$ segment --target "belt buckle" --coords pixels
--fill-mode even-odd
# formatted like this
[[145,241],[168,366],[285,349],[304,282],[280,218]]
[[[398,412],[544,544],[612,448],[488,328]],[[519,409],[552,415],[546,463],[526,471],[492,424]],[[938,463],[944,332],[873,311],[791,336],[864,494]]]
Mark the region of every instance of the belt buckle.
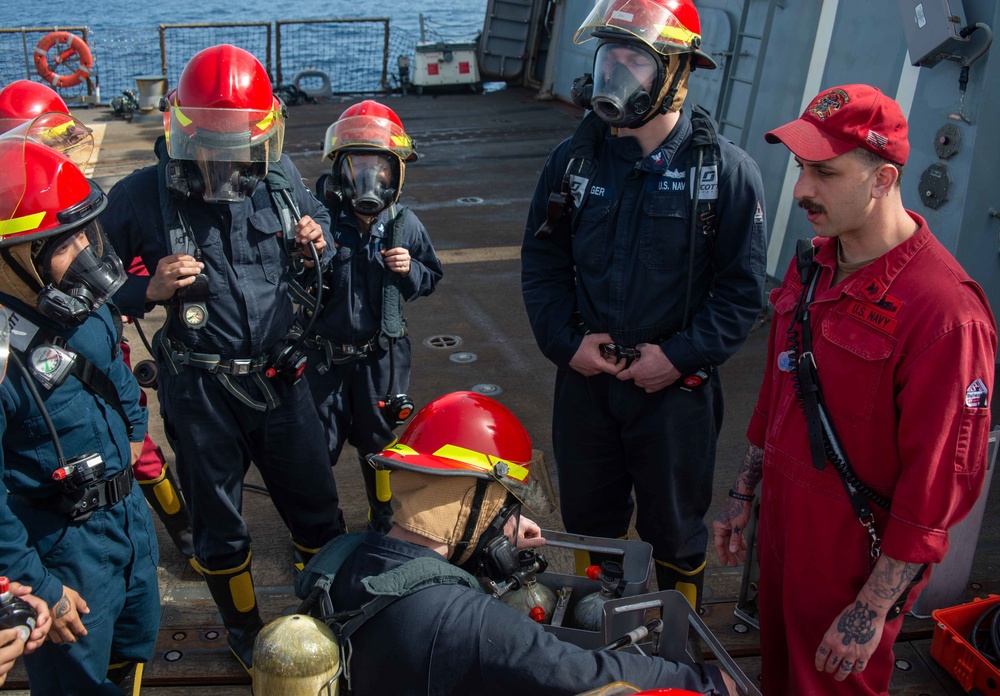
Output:
[[243,376],[249,374],[251,371],[251,359],[234,359],[230,361],[231,363],[231,367],[230,371],[233,376]]
[[345,355],[354,355],[358,352],[355,346],[350,344],[343,344],[341,347],[341,352]]

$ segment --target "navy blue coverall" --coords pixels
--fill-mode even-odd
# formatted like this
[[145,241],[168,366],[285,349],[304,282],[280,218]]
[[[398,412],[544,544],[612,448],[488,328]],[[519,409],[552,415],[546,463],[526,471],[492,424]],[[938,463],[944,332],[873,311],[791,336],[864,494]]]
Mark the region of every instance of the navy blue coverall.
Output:
[[696,231],[689,326],[682,327],[688,279],[692,170],[690,119],[684,113],[660,148],[645,158],[636,138],[606,136],[597,151],[596,166],[574,232],[539,240],[533,235],[545,220],[548,195],[559,190],[569,157],[570,140],[562,142],[550,156],[536,186],[522,246],[522,293],[539,349],[557,366],[553,421],[553,446],[558,468],[561,513],[567,532],[615,538],[627,535],[634,504],[638,504],[636,527],[642,539],[652,544],[654,559],[687,573],[700,570],[705,558],[708,533],[703,520],[710,504],[717,437],[723,414],[722,386],[717,373],[704,385],[685,392],[677,383],[652,393],[604,372],[587,378],[568,367],[585,333],[609,333],[618,345],[631,349],[644,342],[662,350],[682,375],[721,365],[743,344],[763,305],[765,270],[765,230],[762,183],[756,163],[744,152],[721,137],[716,184],[702,187],[701,200],[716,198],[714,234]]
[[325,280],[329,295],[323,298],[323,309],[314,326],[315,339],[308,352],[308,382],[325,429],[331,465],[336,465],[346,441],[357,449],[369,504],[369,523],[374,530],[387,531],[391,525],[391,504],[376,499],[374,470],[365,459],[366,455],[380,451],[393,440],[395,423],[387,423],[378,405],[391,388],[392,395],[405,393],[410,385],[411,347],[406,335],[395,342],[391,361],[385,340],[380,346],[378,339],[383,315],[383,282],[391,276],[399,278],[400,297],[407,302],[432,293],[443,272],[427,231],[413,212],[403,207],[395,207],[395,212],[405,217],[401,244],[411,255],[408,275],[400,276],[389,271],[380,252],[390,248],[394,220],[388,208],[374,220],[369,232],[364,232],[354,214],[346,209],[339,213],[334,232],[337,249],[327,268]]
[[[289,257],[280,238],[281,222],[273,206],[255,210],[249,195],[243,202],[227,204],[192,202],[185,205],[210,285],[207,323],[199,329],[190,329],[178,318],[176,303],[167,307],[168,319],[155,341],[159,371],[158,392],[166,433],[176,453],[180,481],[190,510],[196,560],[208,570],[226,570],[245,562],[251,541],[241,512],[243,480],[251,462],[257,465],[277,510],[300,548],[314,550],[344,531],[344,523],[317,413],[304,379],[296,384],[265,376],[268,356],[287,334],[293,321],[293,308],[288,289]],[[151,274],[160,259],[170,254],[160,208],[158,171],[155,165],[135,172],[114,186],[100,221],[121,259],[140,256]],[[294,187],[293,197],[300,211],[321,225],[330,248],[328,213],[301,182],[301,176],[286,155],[280,164]],[[150,278],[132,274],[114,298],[125,315],[142,317],[149,308],[144,297]],[[249,359],[254,366],[250,374],[238,375],[224,369],[215,371],[177,362],[188,351],[216,357],[224,367],[232,359]],[[180,368],[174,375],[169,362]]]
[[[32,694],[46,695],[97,694],[120,695],[122,690],[106,679],[109,663],[148,661],[152,655],[159,625],[160,605],[157,579],[158,547],[149,508],[137,485],[119,502],[98,509],[85,520],[76,520],[52,507],[61,490],[51,477],[59,465],[50,433],[21,372],[9,363],[0,390],[0,432],[3,444],[0,462],[0,574],[33,587],[33,593],[52,607],[62,598],[64,585],[79,593],[91,611],[80,618],[89,633],[73,643],[55,644],[48,640],[34,653],[24,657]],[[55,427],[66,459],[95,452],[105,461],[105,480],[131,468],[130,438],[124,421],[112,407],[71,375],[50,391],[36,384]],[[67,345],[108,376],[116,388],[125,413],[132,425],[131,442],[142,442],[147,428],[147,410],[139,405],[139,388],[121,357],[112,313],[104,305],[77,328],[65,330],[9,296],[0,295],[0,303],[66,341]],[[27,366],[31,358],[22,354],[20,358]]]
[[[399,599],[368,620],[352,636],[351,679],[352,693],[358,696],[393,694],[397,696],[420,696],[427,694],[535,695],[554,696],[578,694],[619,680],[644,689],[675,687],[706,694],[727,693],[718,668],[702,664],[682,664],[655,657],[622,652],[587,650],[563,641],[520,612],[479,589],[454,584],[432,586]],[[359,549],[346,560],[336,576],[330,596],[337,611],[353,610],[373,598],[365,590],[361,579],[389,571],[414,558],[443,558],[430,549],[369,531]]]

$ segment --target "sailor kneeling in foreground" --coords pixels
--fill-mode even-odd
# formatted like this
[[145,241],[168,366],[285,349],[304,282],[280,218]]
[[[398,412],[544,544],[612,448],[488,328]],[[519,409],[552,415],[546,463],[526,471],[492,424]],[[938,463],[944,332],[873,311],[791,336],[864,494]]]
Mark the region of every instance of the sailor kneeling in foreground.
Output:
[[[396,500],[394,523],[389,533],[350,534],[328,543],[301,575],[296,589],[300,597],[308,595],[317,581],[316,571],[339,550],[341,554],[329,594],[337,613],[358,609],[386,591],[394,596],[351,634],[344,666],[353,696],[373,694],[577,694],[610,682],[625,681],[642,688],[675,687],[706,694],[737,694],[733,680],[714,666],[673,662],[657,657],[619,652],[587,650],[560,640],[523,614],[485,591],[474,575],[505,580],[511,571],[497,572],[522,548],[544,544],[538,525],[520,515],[522,503],[538,515],[554,511],[552,493],[540,459],[532,461],[530,437],[511,411],[487,396],[462,391],[435,399],[420,411],[395,444],[370,459],[378,472],[390,471],[392,496]],[[264,694],[280,684],[264,673],[265,654],[281,648],[265,627],[255,647],[255,693]],[[346,555],[340,547],[353,543],[355,548]],[[417,584],[420,590],[408,595],[405,588]],[[313,620],[299,616],[302,627]]]

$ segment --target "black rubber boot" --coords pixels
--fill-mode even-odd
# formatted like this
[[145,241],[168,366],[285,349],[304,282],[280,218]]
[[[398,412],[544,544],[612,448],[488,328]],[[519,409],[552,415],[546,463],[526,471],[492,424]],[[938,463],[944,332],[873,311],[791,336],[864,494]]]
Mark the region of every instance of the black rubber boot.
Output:
[[251,555],[248,553],[246,560],[237,567],[223,570],[212,571],[201,568],[211,594],[219,610],[228,633],[228,642],[231,650],[252,677],[252,654],[254,642],[263,625],[256,600],[251,572]]
[[122,662],[109,665],[107,679],[120,688],[125,696],[138,696],[140,693],[144,664],[140,662]]
[[292,553],[293,563],[296,573],[301,572],[308,563],[316,554],[321,549],[307,547],[297,542],[292,538]]
[[[702,561],[694,571],[685,571],[672,564],[654,559],[654,563],[659,591],[670,590],[677,590],[685,597],[697,614],[701,613],[706,562]],[[687,650],[691,658],[697,662],[703,662],[703,648],[698,634],[689,628],[689,635],[687,645]]]
[[155,479],[138,481],[144,496],[163,524],[171,539],[182,555],[190,561],[194,556],[192,534],[189,513],[172,471],[165,462],[160,475]]

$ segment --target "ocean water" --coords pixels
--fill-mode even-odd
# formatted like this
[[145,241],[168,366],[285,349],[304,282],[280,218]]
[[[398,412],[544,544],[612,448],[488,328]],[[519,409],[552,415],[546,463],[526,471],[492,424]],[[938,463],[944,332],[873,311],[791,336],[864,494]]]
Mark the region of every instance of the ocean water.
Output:
[[[164,74],[160,59],[166,62],[166,76],[175,80],[189,57],[202,47],[219,43],[234,43],[252,52],[264,63],[270,53],[272,80],[287,85],[300,70],[323,70],[330,76],[334,93],[367,92],[379,90],[382,66],[383,36],[377,23],[294,25],[283,34],[281,62],[276,64],[276,44],[268,45],[260,27],[213,29],[172,29],[167,32],[165,55],[160,54],[159,25],[250,22],[272,22],[279,20],[389,18],[390,83],[394,77],[396,56],[412,53],[416,41],[471,41],[482,31],[488,0],[399,0],[382,4],[363,0],[306,0],[255,3],[221,2],[217,0],[165,0],[149,3],[138,0],[80,0],[60,8],[58,17],[42,11],[37,3],[0,0],[0,27],[88,27],[88,44],[94,56],[93,83],[99,85],[101,104],[135,86],[135,76]],[[23,33],[0,33],[0,87],[16,78],[39,79],[31,64],[32,48],[48,29]],[[65,99],[84,94],[85,85],[63,89]]]
[[367,0],[305,0],[251,3],[192,0],[162,0],[158,2],[143,2],[139,0],[79,0],[59,7],[58,16],[53,15],[52,8],[38,3],[4,0],[0,5],[0,27],[85,25],[93,28],[111,30],[153,28],[162,23],[240,22],[292,19],[378,17],[389,17],[391,27],[414,33],[420,32],[420,14],[424,15],[429,40],[433,40],[435,31],[447,40],[471,39],[482,29],[487,0],[390,0],[386,3]]

